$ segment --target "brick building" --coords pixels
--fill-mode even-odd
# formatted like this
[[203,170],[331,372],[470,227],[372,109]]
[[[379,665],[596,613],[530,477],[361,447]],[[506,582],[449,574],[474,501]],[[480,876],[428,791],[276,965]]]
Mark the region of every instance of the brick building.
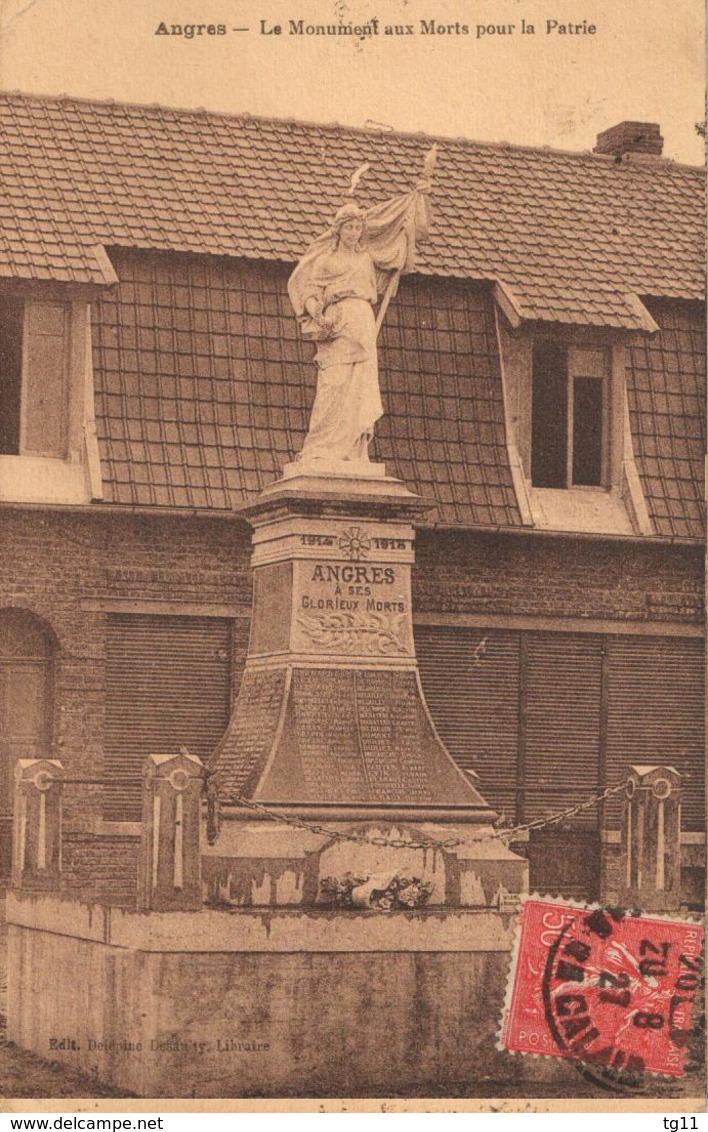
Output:
[[[237,510],[273,479],[302,444],[314,390],[313,348],[300,340],[284,287],[293,263],[342,202],[353,170],[370,162],[358,196],[367,205],[413,185],[431,138],[158,108],[2,93],[0,203],[0,817],[6,869],[14,759],[51,751],[75,777],[115,778],[113,785],[67,785],[67,885],[120,900],[133,892],[142,759],[184,745],[206,758],[219,740],[239,688],[250,617],[249,529]],[[658,126],[627,122],[602,134],[592,155],[439,139],[434,230],[388,312],[379,344],[385,409],[372,455],[432,503],[429,519],[418,532],[413,612],[424,687],[438,729],[460,765],[477,769],[486,798],[512,823],[546,816],[621,779],[630,763],[670,762],[683,774],[683,899],[700,904],[703,872],[703,465],[705,365],[702,172],[664,160]],[[535,888],[590,897],[613,894],[618,846],[618,802],[522,840]]]

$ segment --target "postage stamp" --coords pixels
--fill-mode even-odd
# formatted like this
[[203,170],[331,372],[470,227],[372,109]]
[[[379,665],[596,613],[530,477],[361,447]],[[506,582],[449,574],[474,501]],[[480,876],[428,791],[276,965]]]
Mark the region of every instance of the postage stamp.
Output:
[[500,1033],[500,1046],[510,1051],[560,1057],[631,1072],[643,1071],[677,1077],[683,1075],[694,1015],[701,1004],[704,930],[700,924],[612,908],[591,907],[532,897],[523,902]]

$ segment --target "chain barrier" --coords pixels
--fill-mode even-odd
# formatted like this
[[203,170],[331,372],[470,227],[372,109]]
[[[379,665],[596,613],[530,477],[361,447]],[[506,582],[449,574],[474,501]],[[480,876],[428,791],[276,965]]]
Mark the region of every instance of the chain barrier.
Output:
[[[580,813],[598,806],[607,799],[625,790],[626,779],[589,797],[583,801],[547,817],[510,827],[498,827],[481,831],[473,837],[438,839],[430,838],[408,839],[350,833],[286,815],[239,795],[234,798],[235,803],[275,821],[307,832],[341,841],[404,849],[427,849],[440,850],[451,849],[488,840],[514,841],[520,834],[558,824]],[[203,791],[207,805],[207,838],[211,845],[217,840],[221,823],[221,805],[216,787],[214,773],[204,767],[203,776]],[[134,783],[134,778],[82,777],[68,777],[62,780],[63,784],[112,784],[127,782]],[[190,754],[183,746],[180,753]]]
[[595,807],[626,788],[624,780],[618,784],[607,788],[601,792],[590,796],[585,800],[550,816],[508,828],[496,828],[481,831],[474,837],[450,838],[442,840],[430,838],[411,839],[397,838],[350,833],[286,815],[272,810],[261,804],[241,796],[234,797],[235,803],[262,814],[272,820],[308,832],[342,841],[405,849],[427,849],[440,850],[451,849],[487,840],[515,840],[519,834],[557,824],[580,813]]

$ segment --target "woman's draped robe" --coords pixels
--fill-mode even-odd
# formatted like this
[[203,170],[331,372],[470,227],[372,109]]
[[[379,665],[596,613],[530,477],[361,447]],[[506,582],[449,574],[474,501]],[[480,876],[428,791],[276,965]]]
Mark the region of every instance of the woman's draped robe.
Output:
[[[427,234],[428,212],[424,193],[417,190],[366,211],[363,246],[351,251],[337,246],[331,232],[317,238],[302,258],[288,281],[288,291],[304,336],[317,341],[318,383],[308,433],[298,460],[322,459],[352,461],[368,460],[367,446],[375,423],[383,413],[379,384],[376,342],[377,330],[373,307],[379,295],[378,281],[385,288],[393,273],[413,269],[415,244]],[[314,296],[321,303],[324,317],[334,322],[331,331],[324,331],[307,313],[306,302]]]

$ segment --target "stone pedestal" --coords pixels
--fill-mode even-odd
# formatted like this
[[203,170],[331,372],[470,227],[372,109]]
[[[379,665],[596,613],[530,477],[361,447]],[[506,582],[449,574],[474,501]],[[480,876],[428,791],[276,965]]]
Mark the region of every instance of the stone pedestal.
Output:
[[631,766],[627,782],[621,838],[621,857],[624,886],[620,894],[621,904],[647,911],[670,911],[679,909],[681,900],[680,873],[680,774],[671,766]]
[[[414,560],[414,521],[424,515],[427,506],[377,464],[350,468],[350,474],[318,461],[316,468],[297,462],[245,512],[253,527],[254,600],[249,652],[238,703],[223,741],[212,762],[224,816],[221,836],[205,853],[204,874],[211,897],[239,904],[312,903],[323,900],[322,878],[379,877],[380,889],[396,876],[429,877],[432,903],[488,905],[524,889],[526,864],[497,841],[488,839],[495,816],[469,775],[457,767],[438,736],[424,700],[415,654],[411,606],[411,570]],[[329,834],[282,826],[253,812],[243,802],[255,802],[288,819],[325,827]],[[466,843],[439,849],[434,847],[449,840]]]
[[398,914],[355,910],[347,914],[287,908],[149,914],[18,892],[8,897],[9,970],[8,1039],[46,1058],[49,1035],[67,1039],[49,1055],[68,1069],[89,1073],[129,1095],[166,1098],[460,1096],[460,1092],[499,1095],[496,1088],[521,1075],[526,1058],[512,1058],[496,1046],[513,933],[512,917],[487,909],[420,910]]
[[[377,493],[381,493],[382,485],[389,484],[397,491],[403,488],[402,483],[386,475],[385,465],[367,460],[354,462],[334,459],[325,460],[320,458],[315,460],[300,458],[284,466],[282,483],[274,486],[278,491],[280,486],[290,481],[296,480],[301,490],[304,481],[316,481],[314,487],[315,492],[325,490],[332,491],[339,480],[338,486],[347,494],[351,494],[352,484],[356,481],[364,481],[370,484],[376,481]],[[263,494],[274,490],[270,486]]]

